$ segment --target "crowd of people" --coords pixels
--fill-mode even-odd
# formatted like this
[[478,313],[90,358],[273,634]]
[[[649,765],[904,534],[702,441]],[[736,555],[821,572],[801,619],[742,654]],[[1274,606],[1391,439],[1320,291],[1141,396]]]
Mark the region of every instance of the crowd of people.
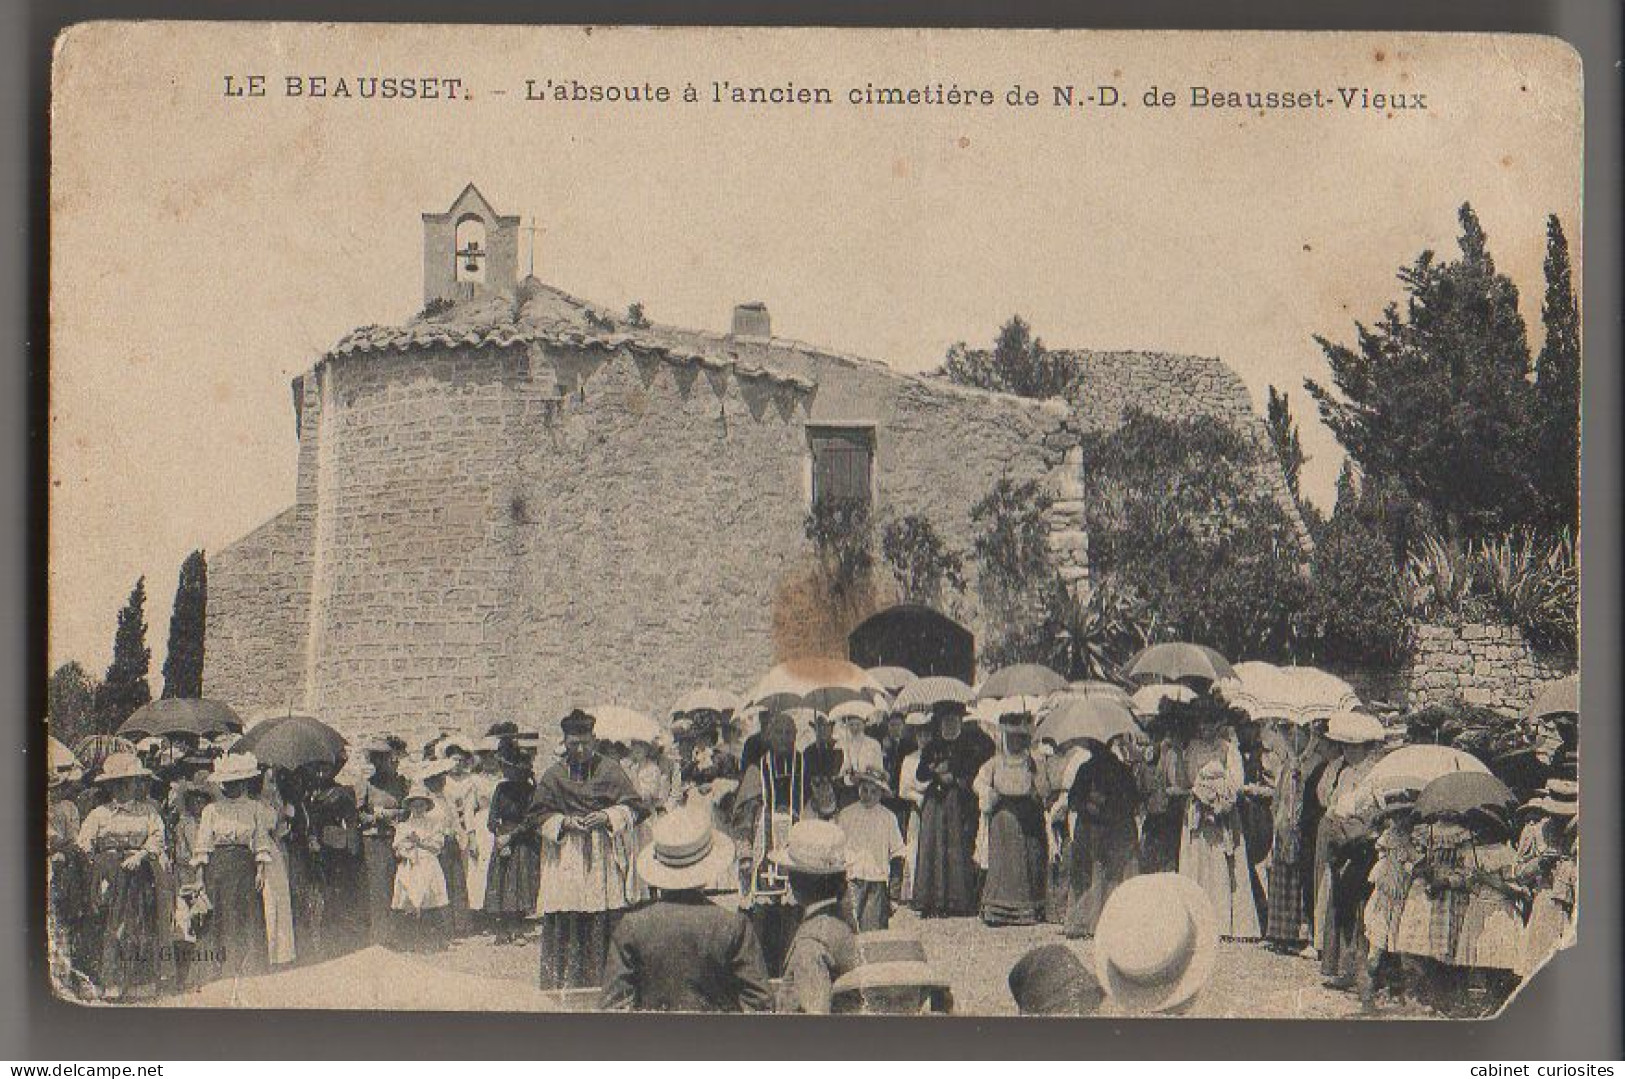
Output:
[[[1451,1014],[1490,1009],[1565,939],[1575,904],[1577,795],[1571,743],[1521,806],[1482,797],[1432,807],[1427,784],[1366,782],[1404,734],[1370,714],[1340,711],[1312,721],[1254,722],[1201,682],[1172,687],[1130,727],[1104,737],[1044,738],[1052,697],[975,701],[970,691],[906,710],[882,693],[827,706],[686,708],[648,737],[602,738],[594,714],[575,709],[558,722],[556,742],[503,721],[476,738],[446,732],[415,748],[386,735],[359,746],[365,776],[342,783],[343,755],[290,768],[264,766],[232,735],[149,738],[136,748],[53,768],[50,784],[51,902],[55,951],[76,993],[121,1002],[378,945],[433,952],[457,937],[488,933],[500,944],[535,943],[544,990],[597,989],[606,1009],[832,1011],[844,1006],[948,1011],[952,994],[915,946],[887,931],[900,905],[924,918],[977,917],[987,928],[1054,923],[1063,939],[1095,939],[1093,971],[1060,941],[1025,956],[1008,974],[1022,1010],[1088,1012],[1105,999],[1186,1008],[1200,987],[1203,943],[1184,929],[1318,958],[1328,985],[1358,993],[1366,1006],[1404,996]],[[1132,964],[1114,962],[1123,942],[1176,957],[1137,984]],[[1160,904],[1201,917],[1159,917]]]

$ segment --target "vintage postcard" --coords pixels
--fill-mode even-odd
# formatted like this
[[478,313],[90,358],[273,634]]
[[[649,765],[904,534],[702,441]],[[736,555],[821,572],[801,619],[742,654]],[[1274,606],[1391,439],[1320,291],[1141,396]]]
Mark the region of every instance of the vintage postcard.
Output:
[[110,23],[80,24],[58,39],[52,85],[49,481],[50,962],[59,995],[97,1006],[1329,1018],[1486,1017],[1575,937],[1578,862],[1581,65],[1561,41],[1520,36]]

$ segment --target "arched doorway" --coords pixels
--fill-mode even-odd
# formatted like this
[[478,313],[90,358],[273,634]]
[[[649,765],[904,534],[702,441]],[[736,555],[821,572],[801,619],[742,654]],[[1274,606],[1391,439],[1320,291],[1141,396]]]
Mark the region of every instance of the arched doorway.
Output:
[[934,609],[919,604],[899,604],[874,614],[857,626],[847,637],[849,660],[863,667],[901,666],[920,676],[949,675],[973,684],[975,669],[975,638],[971,631]]

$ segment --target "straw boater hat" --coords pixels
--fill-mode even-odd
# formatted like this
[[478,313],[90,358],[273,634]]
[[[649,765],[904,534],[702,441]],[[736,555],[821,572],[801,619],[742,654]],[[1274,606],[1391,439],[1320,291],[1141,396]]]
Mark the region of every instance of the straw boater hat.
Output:
[[893,929],[859,934],[855,939],[859,964],[837,980],[832,987],[831,1008],[835,1013],[914,1014],[923,1010],[931,1003],[933,1011],[951,1011],[951,983],[929,964],[923,943],[916,937]]
[[364,743],[361,748],[361,752],[366,756],[383,755],[392,755],[398,752],[395,746],[385,736],[374,736]]
[[238,780],[248,780],[256,778],[260,775],[260,765],[253,753],[227,754],[216,761],[209,777],[213,783],[220,784]]
[[415,771],[416,780],[420,783],[432,778],[450,773],[456,767],[456,762],[448,758],[441,757],[423,762]]
[[421,801],[426,802],[433,806],[435,799],[432,793],[420,781],[413,782],[401,803],[403,807],[414,801]]
[[1387,738],[1387,732],[1380,720],[1367,714],[1345,711],[1330,714],[1325,737],[1332,741],[1347,744],[1381,743]]
[[153,775],[142,763],[135,754],[126,752],[112,753],[102,763],[101,768],[95,782],[104,783],[122,779],[153,779]]
[[1542,812],[1559,817],[1575,817],[1578,812],[1578,782],[1557,778],[1551,778],[1540,792],[1523,807],[1524,810]]
[[819,820],[803,820],[790,827],[785,843],[770,854],[770,859],[784,870],[811,875],[827,875],[844,874],[847,870],[847,857],[845,836],[839,826],[832,822]]
[[1219,937],[1212,909],[1199,884],[1176,873],[1157,873],[1130,878],[1110,894],[1097,925],[1094,952],[1096,977],[1112,999],[1127,1012],[1142,1013],[1182,1011],[1191,1004],[1212,975]]
[[856,719],[866,724],[874,717],[876,710],[874,706],[864,701],[849,701],[838,705],[829,712],[828,718],[840,722],[844,722],[851,719]]
[[904,721],[907,726],[912,727],[923,727],[931,725],[933,718],[930,712],[926,711],[911,711],[905,715]]
[[709,813],[691,809],[682,809],[659,818],[653,825],[650,842],[637,856],[637,871],[642,881],[649,886],[667,891],[676,891],[703,888],[720,878],[726,867],[733,865],[735,854],[732,843],[714,828]]

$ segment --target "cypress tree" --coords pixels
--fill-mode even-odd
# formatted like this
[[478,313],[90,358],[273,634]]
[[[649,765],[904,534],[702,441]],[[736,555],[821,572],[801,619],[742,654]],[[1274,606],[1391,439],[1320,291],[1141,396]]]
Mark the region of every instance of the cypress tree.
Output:
[[167,653],[163,669],[164,685],[162,697],[198,698],[202,696],[207,579],[206,559],[203,551],[197,549],[189,555],[181,567],[171,615]]
[[1538,415],[1538,470],[1546,526],[1553,529],[1579,529],[1579,434],[1581,395],[1580,325],[1567,240],[1557,215],[1549,216],[1547,228],[1547,251],[1544,265],[1545,293],[1541,314],[1546,336],[1536,366],[1536,395]]
[[1397,275],[1406,294],[1404,307],[1391,303],[1375,326],[1357,325],[1357,344],[1348,347],[1317,336],[1331,369],[1336,392],[1311,381],[1305,382],[1327,424],[1359,467],[1361,477],[1386,495],[1416,500],[1454,534],[1475,537],[1528,523],[1538,510],[1531,355],[1514,283],[1496,270],[1482,226],[1469,205],[1462,205],[1458,261],[1441,261],[1428,250]]
[[146,644],[146,626],[144,610],[146,596],[143,578],[138,579],[125,606],[118,612],[112,659],[104,679],[97,692],[96,708],[100,730],[107,732],[113,731],[138,708],[151,700],[148,672],[150,663],[150,650]]
[[1290,491],[1295,499],[1299,498],[1299,483],[1301,468],[1307,459],[1302,449],[1299,429],[1290,410],[1289,395],[1271,385],[1268,390],[1267,427],[1281,464]]

